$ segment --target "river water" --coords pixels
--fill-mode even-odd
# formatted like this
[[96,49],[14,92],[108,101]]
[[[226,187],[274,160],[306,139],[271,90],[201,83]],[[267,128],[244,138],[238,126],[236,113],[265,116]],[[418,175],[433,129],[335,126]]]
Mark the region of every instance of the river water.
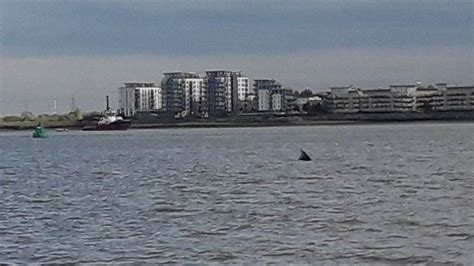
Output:
[[[474,123],[431,124],[404,124],[255,128],[131,130],[124,132],[50,132],[50,139],[31,139],[31,132],[0,132],[0,262],[21,263],[94,263],[98,262],[179,263],[361,263],[374,264],[448,262],[470,264],[474,259]],[[301,147],[314,159],[309,162],[297,161]]]

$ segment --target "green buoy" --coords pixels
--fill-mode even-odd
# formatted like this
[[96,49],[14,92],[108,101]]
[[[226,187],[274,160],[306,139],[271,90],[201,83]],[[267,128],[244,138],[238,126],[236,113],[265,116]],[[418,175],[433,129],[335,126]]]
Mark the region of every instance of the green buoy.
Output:
[[47,138],[48,136],[48,134],[44,128],[41,124],[41,122],[35,129],[33,133],[33,138]]

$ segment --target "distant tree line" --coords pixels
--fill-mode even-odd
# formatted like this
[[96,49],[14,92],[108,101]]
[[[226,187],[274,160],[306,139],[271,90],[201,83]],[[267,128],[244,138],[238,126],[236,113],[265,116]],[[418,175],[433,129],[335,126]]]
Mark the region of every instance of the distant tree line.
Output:
[[294,95],[297,97],[310,97],[315,95],[312,90],[308,89],[304,89],[300,92],[301,91],[294,91]]

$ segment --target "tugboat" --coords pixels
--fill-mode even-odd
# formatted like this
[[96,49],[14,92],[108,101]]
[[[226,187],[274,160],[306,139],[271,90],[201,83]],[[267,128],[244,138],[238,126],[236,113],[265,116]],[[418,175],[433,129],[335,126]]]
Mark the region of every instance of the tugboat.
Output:
[[33,133],[33,138],[48,138],[48,134],[40,122],[37,127],[35,129]]
[[110,108],[109,103],[109,99],[107,95],[106,98],[106,109],[95,126],[87,126],[83,127],[82,131],[108,130],[126,130],[130,127],[131,123],[131,122],[132,121],[123,119],[121,116],[117,115],[117,113]]

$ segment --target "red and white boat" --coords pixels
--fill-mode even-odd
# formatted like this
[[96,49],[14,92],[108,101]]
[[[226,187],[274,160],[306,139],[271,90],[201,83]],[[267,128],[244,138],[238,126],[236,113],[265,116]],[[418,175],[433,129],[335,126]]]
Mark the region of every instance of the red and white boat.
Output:
[[87,126],[83,127],[84,132],[85,131],[100,130],[127,130],[130,126],[132,121],[124,119],[120,116],[114,111],[113,112],[109,106],[109,100],[107,95],[106,98],[106,109],[98,121],[96,125],[92,126]]

